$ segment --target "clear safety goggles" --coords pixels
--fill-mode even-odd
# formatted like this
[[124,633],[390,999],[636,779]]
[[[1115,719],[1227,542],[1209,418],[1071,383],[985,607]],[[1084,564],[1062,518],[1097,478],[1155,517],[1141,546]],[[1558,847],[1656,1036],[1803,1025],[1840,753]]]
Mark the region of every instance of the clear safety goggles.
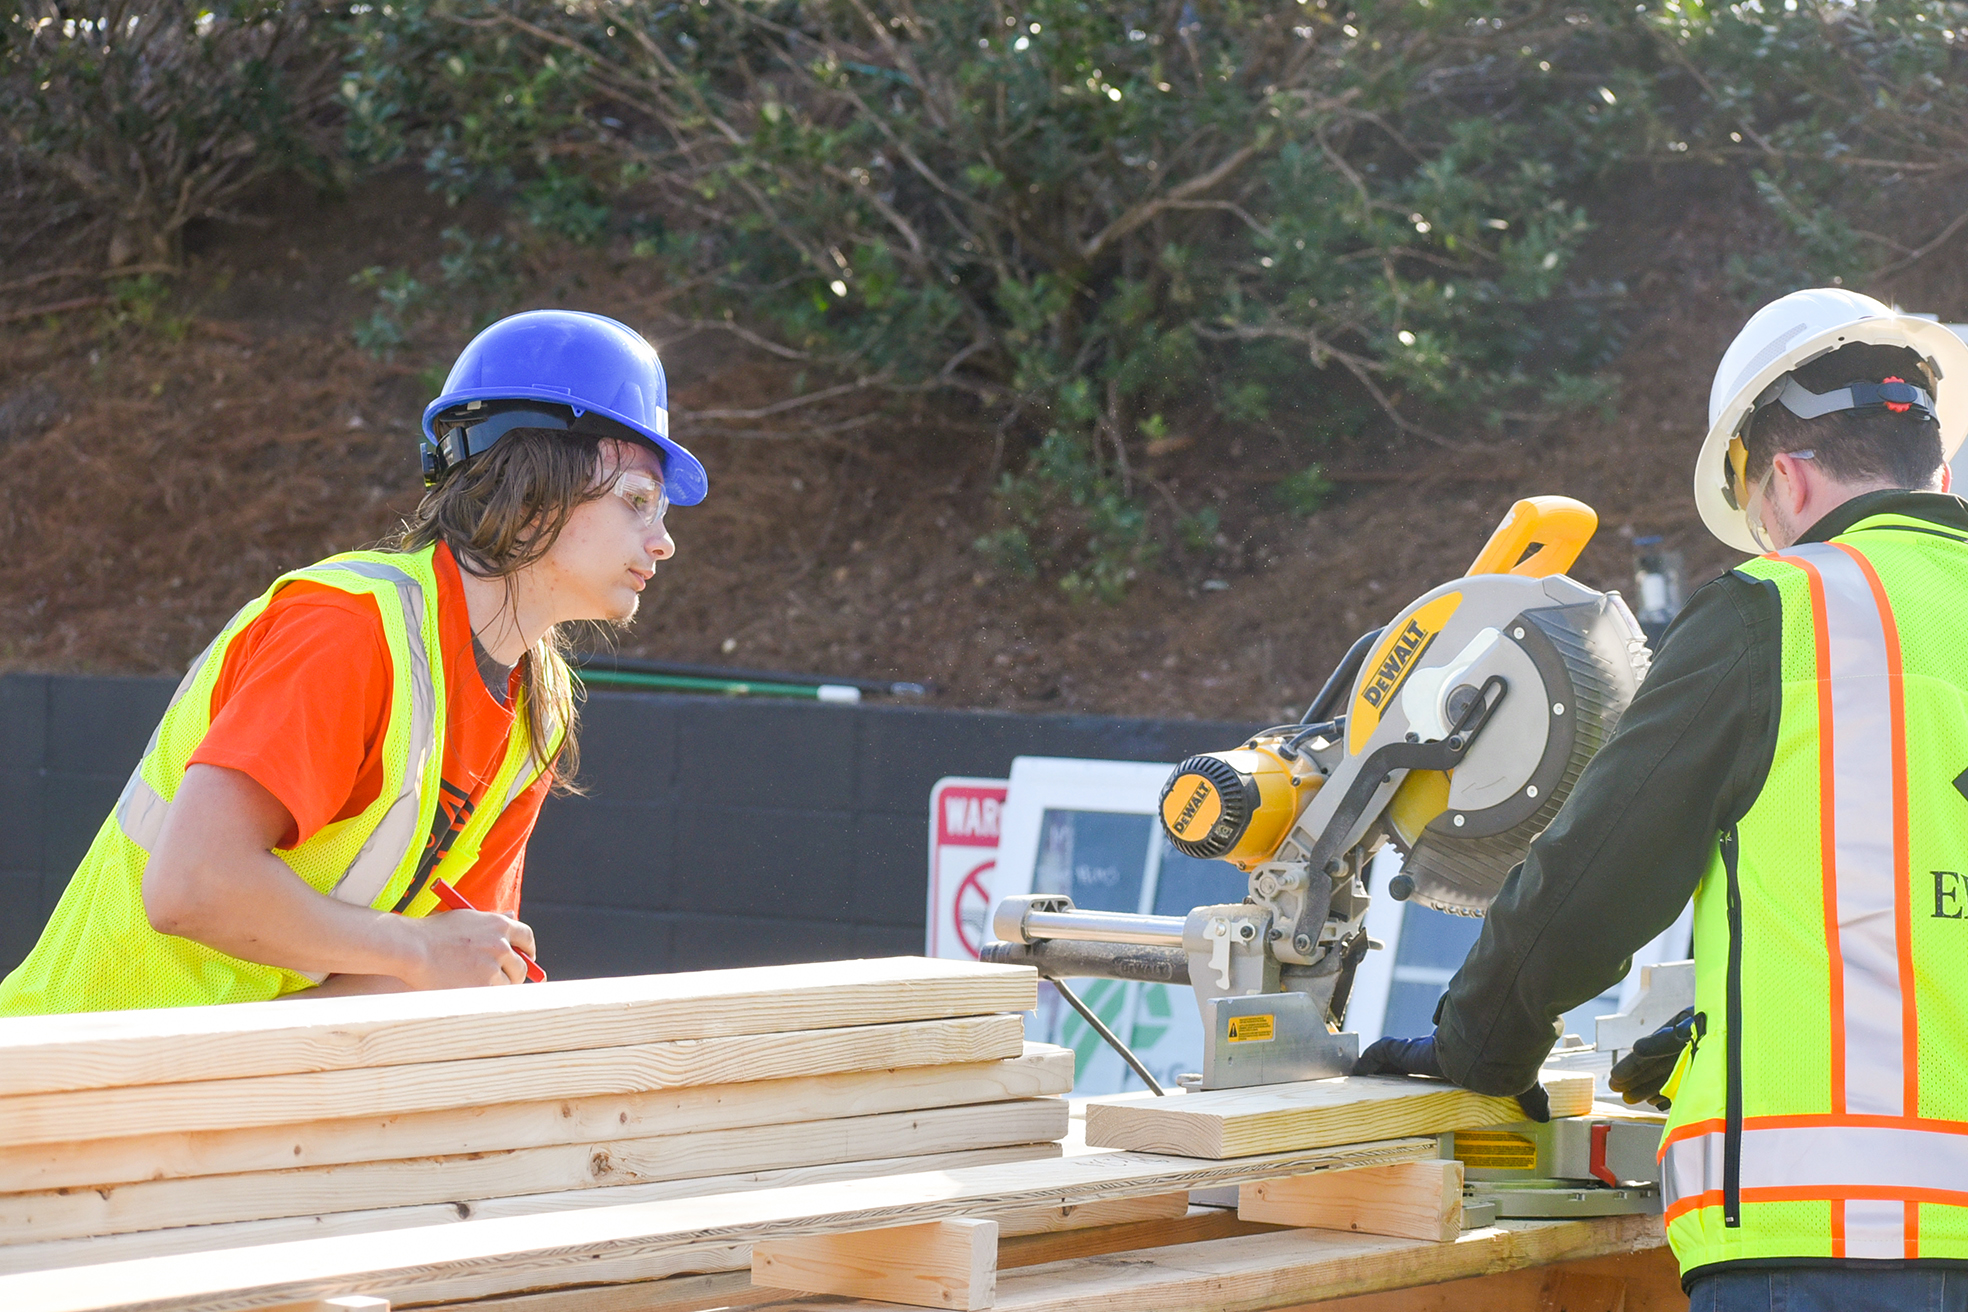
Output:
[[[1743,448],[1739,438],[1731,442],[1730,458],[1731,484],[1729,499],[1732,505],[1743,512],[1750,536],[1762,551],[1769,552],[1777,549],[1765,526],[1763,513],[1768,491],[1775,474],[1774,461],[1752,490],[1744,487],[1746,458],[1738,462],[1735,452]],[[1782,453],[1796,460],[1815,460],[1815,450],[1798,450]]]
[[609,490],[614,495],[622,499],[638,517],[645,528],[653,528],[664,519],[670,506],[665,484],[644,471],[632,469],[625,471],[616,477]]

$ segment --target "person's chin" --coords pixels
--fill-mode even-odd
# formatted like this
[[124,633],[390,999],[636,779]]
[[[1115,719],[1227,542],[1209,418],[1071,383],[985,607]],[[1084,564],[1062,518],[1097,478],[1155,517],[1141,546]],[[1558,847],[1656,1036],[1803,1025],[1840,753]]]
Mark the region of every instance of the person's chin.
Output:
[[618,626],[630,624],[638,613],[640,594],[628,590],[625,600],[620,602],[609,617],[610,622]]

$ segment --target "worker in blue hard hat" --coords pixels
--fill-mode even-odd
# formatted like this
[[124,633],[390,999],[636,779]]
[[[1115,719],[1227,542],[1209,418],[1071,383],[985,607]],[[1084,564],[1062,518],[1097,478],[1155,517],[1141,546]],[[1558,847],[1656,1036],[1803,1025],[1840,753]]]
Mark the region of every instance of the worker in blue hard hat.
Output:
[[[537,945],[518,915],[525,846],[547,790],[573,773],[575,713],[561,627],[576,620],[629,623],[657,564],[673,555],[667,507],[702,501],[708,486],[702,464],[669,436],[665,374],[654,349],[628,326],[597,315],[547,309],[516,315],[490,326],[467,346],[424,416],[421,448],[427,493],[390,549],[351,552],[284,575],[238,613],[195,661],[31,955],[0,984],[0,1014],[72,1012],[520,982]],[[438,883],[447,884],[470,909],[443,910]]]

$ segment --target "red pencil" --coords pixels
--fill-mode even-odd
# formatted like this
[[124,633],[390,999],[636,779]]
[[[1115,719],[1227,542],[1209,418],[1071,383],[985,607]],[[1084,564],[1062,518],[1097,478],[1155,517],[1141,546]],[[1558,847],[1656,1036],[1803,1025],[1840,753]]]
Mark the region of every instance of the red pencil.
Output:
[[[452,910],[478,910],[443,878],[434,878],[430,886],[431,890],[445,907]],[[526,979],[530,982],[545,982],[547,977],[542,968],[527,954],[515,948],[515,952],[526,965]]]

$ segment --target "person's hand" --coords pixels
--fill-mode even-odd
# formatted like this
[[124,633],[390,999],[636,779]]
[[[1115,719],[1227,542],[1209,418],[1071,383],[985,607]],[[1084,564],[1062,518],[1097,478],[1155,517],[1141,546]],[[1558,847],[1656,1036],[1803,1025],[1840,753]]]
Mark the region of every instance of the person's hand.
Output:
[[1696,1029],[1695,1010],[1690,1006],[1654,1032],[1636,1040],[1626,1056],[1613,1066],[1609,1076],[1609,1086],[1629,1104],[1648,1102],[1660,1110],[1668,1110],[1671,1104],[1662,1091]]
[[[1396,1074],[1445,1079],[1436,1051],[1434,1038],[1430,1036],[1416,1039],[1383,1038],[1370,1045],[1357,1061],[1353,1070],[1356,1075]],[[1527,1119],[1539,1122],[1550,1121],[1549,1097],[1541,1084],[1535,1083],[1515,1097]]]
[[526,924],[501,913],[470,910],[441,911],[419,919],[401,918],[399,923],[411,931],[416,951],[401,978],[414,989],[439,989],[522,983],[527,969],[518,952],[535,953],[534,934]]

